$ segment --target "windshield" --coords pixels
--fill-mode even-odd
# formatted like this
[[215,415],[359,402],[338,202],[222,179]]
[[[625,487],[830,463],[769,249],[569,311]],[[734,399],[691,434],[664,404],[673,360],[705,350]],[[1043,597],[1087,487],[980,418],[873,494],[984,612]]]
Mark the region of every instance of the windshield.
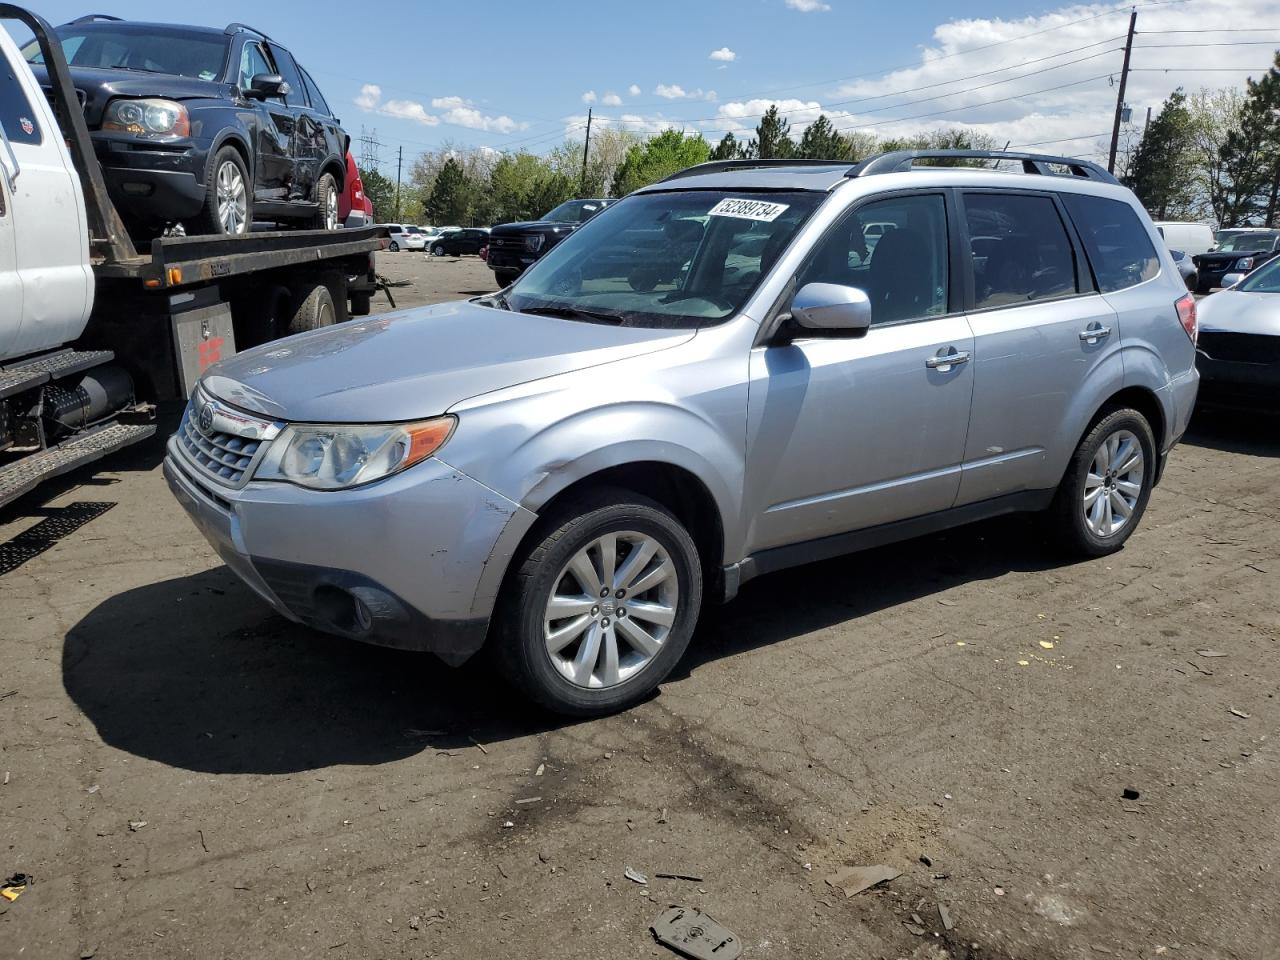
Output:
[[1273,293],[1280,293],[1280,259],[1274,259],[1247,276],[1244,280],[1237,284],[1234,289],[1244,292]]
[[[61,28],[56,33],[69,65],[73,67],[124,69],[216,80],[222,75],[230,38],[220,34],[159,28],[143,30],[136,25],[94,26]],[[33,64],[44,63],[37,44],[33,41],[23,48],[23,55]]]
[[554,222],[583,222],[601,210],[605,204],[601,201],[595,200],[570,200],[559,205],[544,215],[540,220]]
[[737,313],[825,194],[809,192],[756,192],[702,190],[636,194],[615,204],[564,240],[523,274],[507,294],[506,303],[517,311],[554,313],[578,319],[654,327],[699,327],[719,322]]
[[1276,234],[1239,234],[1225,238],[1219,245],[1218,250],[1222,252],[1251,252],[1270,251],[1276,239]]
[[413,226],[406,227],[406,232],[413,234],[422,234],[423,232],[419,227]]

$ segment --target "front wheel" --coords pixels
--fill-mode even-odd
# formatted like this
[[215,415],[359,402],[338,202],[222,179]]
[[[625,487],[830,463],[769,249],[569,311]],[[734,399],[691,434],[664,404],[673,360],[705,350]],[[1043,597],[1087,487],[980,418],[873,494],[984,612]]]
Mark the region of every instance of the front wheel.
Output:
[[519,272],[506,270],[495,271],[495,280],[500,288],[505,288],[515,282],[519,276]]
[[443,257],[445,254],[445,247],[441,244],[436,244],[431,249],[432,256]]
[[189,232],[201,235],[239,235],[249,232],[252,220],[252,198],[249,178],[243,158],[234,147],[225,146],[217,151],[209,165],[207,173],[205,203],[191,223]]
[[1081,441],[1067,469],[1051,509],[1052,522],[1059,540],[1073,552],[1094,558],[1118,551],[1136,528],[1147,506],[1157,467],[1156,443],[1150,424],[1140,412],[1128,407],[1110,411],[1098,421]]
[[531,699],[554,712],[577,716],[603,715],[629,707],[650,694],[680,660],[692,636],[702,601],[702,573],[696,546],[682,524],[661,505],[627,490],[600,490],[575,499],[547,520],[504,587],[494,654],[504,674]]

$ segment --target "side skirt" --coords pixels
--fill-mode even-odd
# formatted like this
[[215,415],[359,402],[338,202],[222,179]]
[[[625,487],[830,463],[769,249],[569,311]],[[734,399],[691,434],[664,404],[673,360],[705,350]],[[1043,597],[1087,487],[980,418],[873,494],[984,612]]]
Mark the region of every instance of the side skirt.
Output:
[[1057,489],[1020,492],[925,515],[803,542],[768,549],[724,568],[724,602],[731,600],[742,584],[757,576],[779,570],[849,554],[1016,512],[1034,512],[1048,509]]

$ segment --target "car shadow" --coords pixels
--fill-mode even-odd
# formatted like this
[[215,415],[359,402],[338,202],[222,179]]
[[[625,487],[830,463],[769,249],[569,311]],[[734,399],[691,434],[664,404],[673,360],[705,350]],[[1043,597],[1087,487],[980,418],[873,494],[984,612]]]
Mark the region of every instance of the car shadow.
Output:
[[1223,452],[1265,457],[1280,457],[1280,412],[1249,410],[1199,405],[1196,409],[1182,442]]
[[[65,638],[62,666],[65,689],[108,745],[179,768],[212,773],[290,773],[338,764],[373,765],[408,757],[424,750],[462,748],[536,734],[573,722],[546,714],[511,694],[480,656],[455,671],[430,656],[368,646],[316,633],[273,614],[225,566],[128,590],[101,603],[72,628]],[[746,585],[733,605],[707,609],[691,650],[672,680],[676,682],[710,659],[732,656],[971,581],[1058,566],[1057,558],[1040,545],[1031,521],[1006,518],[895,546],[762,577]]]

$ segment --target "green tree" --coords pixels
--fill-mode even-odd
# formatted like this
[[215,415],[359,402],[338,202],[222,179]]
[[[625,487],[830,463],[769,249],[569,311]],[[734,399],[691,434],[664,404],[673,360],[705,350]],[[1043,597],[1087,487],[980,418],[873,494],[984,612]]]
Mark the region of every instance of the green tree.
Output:
[[744,155],[745,145],[739,144],[732,132],[727,132],[710,154],[708,158],[712,161],[742,159]]
[[517,154],[505,155],[496,162],[490,175],[488,194],[489,217],[493,223],[500,223],[536,219],[559,203],[574,196],[577,188],[577,182],[556,169],[549,158],[536,156],[526,151]]
[[1155,219],[1164,220],[1188,215],[1192,200],[1192,160],[1190,131],[1192,120],[1185,93],[1179,87],[1167,98],[1158,115],[1151,121],[1136,150],[1126,182]]
[[614,196],[622,196],[680,170],[706,161],[710,155],[710,147],[700,134],[687,135],[675,130],[667,130],[629,149],[614,178],[613,189]]
[[754,139],[750,142],[747,151],[751,158],[767,159],[772,158],[789,158],[795,155],[796,146],[790,135],[790,123],[780,113],[776,104],[771,104],[756,129]]
[[841,160],[848,159],[848,143],[837,131],[825,115],[821,115],[806,128],[796,149],[795,156],[802,158],[829,160]]
[[449,157],[436,175],[425,205],[426,212],[435,224],[465,224],[470,222],[472,201],[462,166],[455,158]]
[[361,169],[360,173],[365,193],[373,205],[373,215],[375,222],[393,222],[395,218],[395,182],[382,174],[375,168]]

